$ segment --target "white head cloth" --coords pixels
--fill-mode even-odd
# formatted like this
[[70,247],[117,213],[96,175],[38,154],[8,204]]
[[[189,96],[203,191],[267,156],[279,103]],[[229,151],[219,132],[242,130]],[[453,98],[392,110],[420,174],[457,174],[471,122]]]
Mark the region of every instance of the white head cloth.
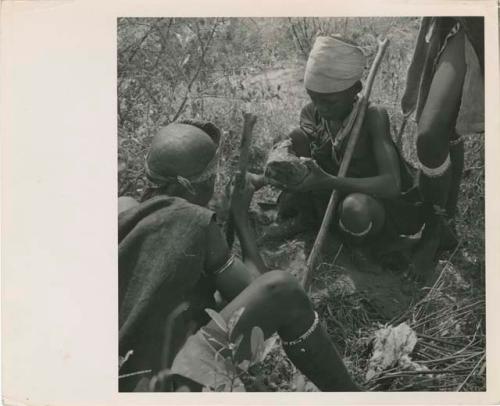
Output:
[[352,45],[333,37],[325,36],[318,36],[313,46],[308,59],[305,71],[304,82],[306,89],[320,93],[330,93],[339,92],[347,89],[361,79],[366,63],[366,58],[359,47]]

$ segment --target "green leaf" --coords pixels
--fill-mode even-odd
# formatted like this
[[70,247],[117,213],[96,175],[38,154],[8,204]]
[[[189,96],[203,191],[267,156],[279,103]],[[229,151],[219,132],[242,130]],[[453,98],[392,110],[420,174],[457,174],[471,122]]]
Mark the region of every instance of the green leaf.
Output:
[[216,393],[217,392],[221,392],[225,391],[226,384],[224,383],[221,384],[215,388]]
[[239,348],[239,345],[240,347],[242,341],[244,337],[241,333],[234,342],[233,351],[233,352],[235,355]]
[[251,335],[251,339],[250,343],[251,345],[252,363],[259,361],[262,352],[264,348],[264,334],[261,328],[257,326],[252,328]]
[[231,359],[232,358],[226,357],[224,360],[224,361],[225,370],[228,372],[229,376],[234,376],[237,374],[236,367]]
[[228,323],[228,330],[229,336],[232,336],[233,331],[235,327],[242,315],[245,309],[246,308],[242,307],[241,308],[235,311],[231,316]]
[[250,362],[247,360],[243,360],[239,365],[238,363],[238,367],[242,370],[246,372],[247,372],[250,366]]
[[220,348],[227,348],[227,345],[221,342],[215,338],[210,336],[208,339],[209,342],[217,344]]
[[201,362],[207,366],[211,369],[216,372],[218,372],[220,368],[220,366],[216,359],[206,359],[200,358],[200,362]]
[[203,336],[207,339],[208,343],[213,350],[216,351],[218,350],[211,344],[213,343],[217,344],[217,347],[222,348],[227,348],[227,342],[226,344],[221,342],[211,335],[211,333],[203,329],[200,330]]
[[228,332],[227,326],[226,323],[222,317],[215,311],[211,309],[207,308],[205,310],[212,320],[216,323],[219,328],[226,333]]

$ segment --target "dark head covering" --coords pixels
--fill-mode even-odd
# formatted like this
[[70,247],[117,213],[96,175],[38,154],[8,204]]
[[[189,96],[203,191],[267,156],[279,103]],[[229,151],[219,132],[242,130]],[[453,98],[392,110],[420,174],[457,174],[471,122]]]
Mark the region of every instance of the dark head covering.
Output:
[[145,168],[148,179],[159,187],[176,182],[190,190],[193,183],[203,182],[214,176],[217,162],[217,149],[220,136],[220,131],[212,123],[187,120],[179,123],[173,123],[161,128],[153,139],[146,160]]

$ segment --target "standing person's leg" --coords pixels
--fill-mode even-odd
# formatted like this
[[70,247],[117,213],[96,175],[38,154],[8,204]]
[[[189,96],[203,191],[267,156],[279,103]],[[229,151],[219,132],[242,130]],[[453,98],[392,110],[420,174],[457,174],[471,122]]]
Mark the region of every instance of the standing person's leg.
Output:
[[445,207],[446,217],[446,221],[442,222],[441,238],[439,244],[439,248],[445,250],[451,250],[455,248],[458,243],[454,223],[454,218],[456,213],[462,178],[464,165],[464,141],[462,137],[454,131],[451,136],[449,146],[449,152],[451,167],[451,174],[448,197]]
[[465,36],[462,28],[457,34],[450,38],[438,62],[436,70],[427,99],[418,124],[417,137],[417,154],[420,164],[419,188],[422,198],[430,206],[423,235],[413,260],[416,274],[424,278],[428,278],[425,274],[432,270],[434,257],[440,243],[440,235],[443,224],[442,217],[446,212],[448,201],[458,192],[452,191],[452,187],[456,189],[459,185],[461,176],[452,169],[454,164],[460,165],[460,151],[454,151],[450,146],[450,141],[455,135],[455,127],[461,101],[462,89],[466,71],[465,56]]
[[[263,275],[256,280],[221,311],[221,315],[227,322],[237,309],[245,309],[233,332],[233,339],[243,334],[244,338],[237,357],[248,360],[250,352],[250,337],[252,328],[257,325],[262,329],[266,338],[277,332],[282,339],[285,351],[294,364],[322,391],[359,391],[346,369],[328,334],[319,322],[310,302],[307,296],[295,278],[286,272],[278,271],[272,271]],[[215,323],[211,322],[204,329],[216,336],[222,333]]]
[[417,137],[417,154],[421,168],[420,185],[421,193],[425,201],[444,208],[447,201],[450,181],[451,177],[449,147],[450,138],[454,132],[461,99],[462,89],[466,68],[465,61],[464,34],[462,30],[449,39],[448,43],[439,60],[429,93],[418,124]]

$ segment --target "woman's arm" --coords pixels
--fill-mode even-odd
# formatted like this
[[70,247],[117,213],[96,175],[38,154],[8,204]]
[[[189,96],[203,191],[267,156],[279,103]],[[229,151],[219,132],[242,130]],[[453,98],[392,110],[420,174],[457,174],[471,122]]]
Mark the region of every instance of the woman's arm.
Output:
[[228,302],[235,297],[258,277],[267,270],[258,250],[253,232],[249,222],[248,209],[254,190],[252,183],[258,187],[262,186],[262,177],[256,176],[251,176],[252,182],[248,182],[245,188],[241,191],[235,191],[232,201],[231,210],[234,218],[235,226],[242,250],[244,262],[237,258],[233,259],[225,237],[216,222],[212,220],[208,230],[207,243],[208,247],[205,268],[209,274],[213,274],[215,278],[216,288]]
[[244,264],[237,258],[233,258],[225,237],[222,231],[215,221],[212,221],[208,230],[207,243],[208,247],[205,268],[206,272],[214,276],[216,287],[226,301],[230,301],[255,280],[257,276]]
[[259,275],[267,271],[266,267],[257,247],[254,231],[250,223],[249,214],[249,209],[250,203],[256,188],[261,188],[264,184],[262,176],[248,174],[245,187],[240,190],[235,190],[232,197],[231,208],[237,235],[239,239],[242,251],[244,263],[255,275]]
[[399,157],[390,137],[389,122],[388,116],[385,109],[376,107],[372,107],[366,112],[365,127],[372,141],[372,150],[376,161],[379,174],[376,176],[364,178],[341,177],[333,176],[325,172],[315,164],[311,162],[311,174],[295,189],[300,191],[331,190],[336,189],[345,193],[352,193],[356,192],[368,194],[380,198],[393,198],[399,196],[401,184],[400,178]]

